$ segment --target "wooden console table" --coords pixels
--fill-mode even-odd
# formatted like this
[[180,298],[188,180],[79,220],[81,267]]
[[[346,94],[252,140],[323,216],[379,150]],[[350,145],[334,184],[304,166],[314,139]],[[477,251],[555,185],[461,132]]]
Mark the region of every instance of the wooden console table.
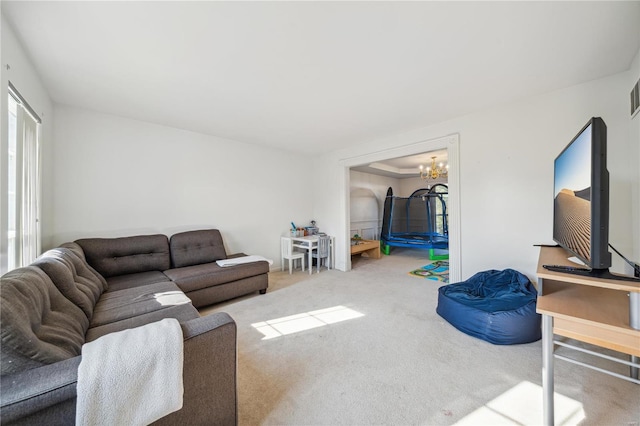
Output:
[[369,257],[377,259],[381,258],[380,245],[380,241],[376,240],[357,240],[359,243],[351,245],[350,249],[351,251],[351,255],[366,253]]
[[[554,386],[554,357],[640,384],[638,378],[640,350],[640,282],[612,280],[548,271],[542,265],[561,265],[576,266],[566,259],[571,255],[561,248],[542,247],[537,268],[538,286],[537,312],[542,314],[542,353],[543,418],[545,425],[554,425],[554,406],[553,402]],[[628,377],[562,356],[554,355],[554,345],[559,345],[630,366],[630,376]],[[629,362],[554,340],[554,335],[562,336],[630,355]]]

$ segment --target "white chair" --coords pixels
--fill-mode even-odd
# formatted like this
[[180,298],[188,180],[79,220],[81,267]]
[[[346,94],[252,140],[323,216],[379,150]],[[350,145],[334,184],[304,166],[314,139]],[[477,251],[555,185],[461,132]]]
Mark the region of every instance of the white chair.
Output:
[[[319,236],[318,239],[317,249],[313,250],[312,257],[316,258],[317,268],[317,272],[320,273],[320,267],[324,259],[325,266],[330,270],[330,246],[331,236]],[[309,265],[309,268],[312,268],[312,265]]]
[[305,271],[305,262],[304,260],[305,256],[305,252],[298,252],[293,250],[292,240],[287,237],[281,237],[281,260],[282,270],[285,270],[284,261],[287,258],[289,262],[289,274],[293,273],[292,272],[292,261],[298,259],[299,259],[301,263],[301,267],[302,271]]

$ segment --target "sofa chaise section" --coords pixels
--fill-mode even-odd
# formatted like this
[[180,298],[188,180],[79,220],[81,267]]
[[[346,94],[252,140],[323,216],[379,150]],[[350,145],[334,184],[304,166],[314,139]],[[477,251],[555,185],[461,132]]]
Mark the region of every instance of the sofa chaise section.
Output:
[[191,300],[195,307],[202,307],[258,291],[263,295],[268,287],[268,279],[269,265],[267,261],[260,261],[227,267],[219,267],[215,261],[245,256],[244,252],[227,255],[220,232],[216,229],[205,230],[189,231],[175,234],[170,238],[171,269],[164,270],[164,274],[179,286]]

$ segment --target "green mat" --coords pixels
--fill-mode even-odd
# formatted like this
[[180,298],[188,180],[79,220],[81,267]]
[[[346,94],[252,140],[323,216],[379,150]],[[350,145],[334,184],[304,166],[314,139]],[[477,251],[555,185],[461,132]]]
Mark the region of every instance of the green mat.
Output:
[[410,275],[431,280],[447,283],[449,282],[449,262],[439,260],[412,271],[408,273]]

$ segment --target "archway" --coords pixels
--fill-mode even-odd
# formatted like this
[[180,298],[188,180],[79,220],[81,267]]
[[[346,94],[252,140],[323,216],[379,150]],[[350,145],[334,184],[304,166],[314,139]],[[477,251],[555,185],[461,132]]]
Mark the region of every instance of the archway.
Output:
[[[461,277],[460,217],[459,142],[459,134],[454,134],[439,138],[379,151],[367,154],[341,159],[341,164],[344,169],[343,177],[342,194],[345,205],[342,227],[345,231],[343,235],[338,235],[345,247],[349,248],[350,201],[350,169],[353,167],[378,161],[443,149],[447,149],[448,161],[450,167],[448,180],[449,192],[449,248],[450,278],[451,282],[460,281]],[[338,260],[345,265],[345,270],[351,270],[351,262],[349,250],[344,250],[342,254],[343,258]]]

